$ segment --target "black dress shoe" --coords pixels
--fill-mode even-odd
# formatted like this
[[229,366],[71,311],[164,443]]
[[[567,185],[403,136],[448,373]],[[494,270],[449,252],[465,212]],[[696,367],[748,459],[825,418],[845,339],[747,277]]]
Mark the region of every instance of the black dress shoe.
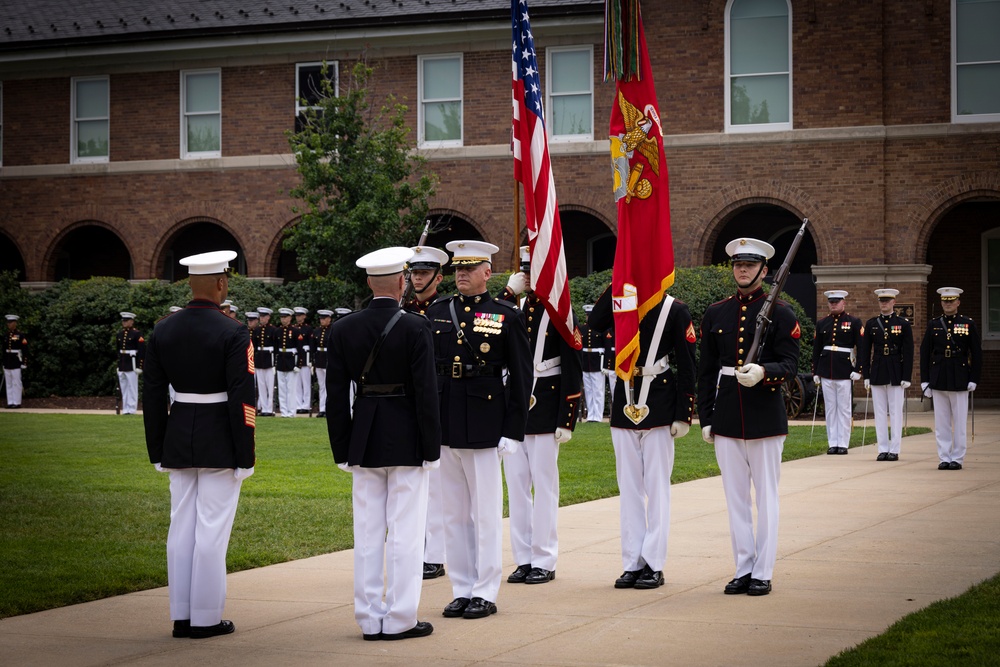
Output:
[[175,638],[187,638],[191,636],[190,631],[191,627],[190,624],[190,620],[175,620],[173,623],[173,629],[172,636]]
[[835,447],[829,447],[827,451],[827,455],[835,455],[839,452],[838,451],[839,448]]
[[767,580],[751,579],[747,592],[747,595],[752,596],[760,596],[767,595],[771,590],[771,581]]
[[523,565],[519,565],[514,572],[509,575],[507,579],[507,583],[524,583],[532,570],[530,563]]
[[664,585],[664,580],[662,571],[653,571],[647,564],[633,587],[636,589],[652,589]]
[[949,469],[954,470],[961,470],[963,466],[962,465],[962,464],[956,461],[952,461],[949,465]]
[[213,637],[233,633],[235,629],[234,623],[229,620],[224,620],[217,624],[210,626],[190,626],[190,637],[196,639]]
[[841,447],[837,448],[837,454],[840,455],[844,455],[848,454],[848,448],[844,447]]
[[888,460],[888,453],[884,452],[880,452],[875,460],[879,461],[884,461]]
[[938,465],[938,470],[949,470],[950,466],[949,462],[945,462],[943,461]]
[[461,617],[472,601],[468,598],[459,597],[455,599],[444,608],[443,616],[452,618],[457,617]]
[[363,634],[363,641],[374,641],[383,639],[383,635],[380,631],[380,633],[368,634]]
[[442,576],[446,573],[443,564],[425,563],[423,565],[423,579],[426,580],[437,578]]
[[320,412],[316,415],[318,419],[319,418],[324,418],[326,417],[326,413],[324,412]]
[[555,571],[541,568],[532,568],[523,582],[527,584],[540,584],[548,582],[555,579]]
[[899,459],[899,455],[894,453],[889,453],[887,456],[887,460],[891,462],[894,461],[898,461]]
[[474,597],[466,608],[462,616],[466,619],[472,619],[483,618],[498,612],[496,604],[479,597]]
[[724,593],[728,595],[745,594],[749,588],[751,580],[751,574],[747,574],[733,579],[724,587]]
[[381,638],[387,641],[429,636],[433,631],[433,627],[431,623],[418,621],[414,627],[409,630],[399,633],[382,633]]
[[614,587],[619,589],[630,588],[634,588],[637,580],[643,571],[641,570],[637,570],[633,571],[625,571],[615,582]]

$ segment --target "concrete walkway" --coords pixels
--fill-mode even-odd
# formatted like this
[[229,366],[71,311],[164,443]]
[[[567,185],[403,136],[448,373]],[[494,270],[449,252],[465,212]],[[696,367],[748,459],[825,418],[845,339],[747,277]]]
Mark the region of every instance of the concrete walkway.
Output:
[[[502,584],[496,615],[484,620],[444,619],[440,610],[453,598],[447,577],[424,583],[420,617],[436,626],[432,636],[399,642],[364,642],[353,618],[351,550],[229,575],[227,614],[238,625],[235,635],[205,640],[171,639],[166,588],[151,590],[0,621],[0,654],[5,665],[195,665],[232,666],[319,665],[818,665],[835,654],[885,630],[892,622],[939,599],[956,596],[1000,569],[1000,413],[977,414],[977,434],[962,471],[939,471],[933,434],[906,438],[899,463],[876,463],[874,446],[851,450],[848,456],[819,456],[782,465],[781,531],[773,594],[764,597],[724,596],[721,589],[733,575],[727,519],[719,477],[674,485],[671,532],[665,586],[657,590],[615,590],[611,584],[621,571],[617,497],[568,507],[560,511],[560,559],[556,581],[534,586]],[[932,425],[932,415],[910,413],[909,425]],[[505,565],[513,569],[505,537]]]

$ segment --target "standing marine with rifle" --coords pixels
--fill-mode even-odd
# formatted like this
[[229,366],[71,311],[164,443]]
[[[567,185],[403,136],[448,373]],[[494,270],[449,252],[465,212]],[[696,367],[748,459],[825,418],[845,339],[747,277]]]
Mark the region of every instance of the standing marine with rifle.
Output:
[[[772,246],[756,239],[738,238],[727,244],[726,250],[731,259],[738,293],[709,307],[702,318],[698,385],[698,410],[704,441],[714,443],[728,509],[732,548],[736,569],[734,578],[724,587],[725,594],[767,595],[771,590],[771,579],[777,552],[778,506],[778,487],[782,449],[789,428],[781,388],[783,382],[797,373],[801,329],[791,308],[777,299],[809,220],[805,220],[768,295],[761,286],[768,272],[766,262],[775,253]],[[755,536],[751,503],[751,484],[756,492],[758,523]]]

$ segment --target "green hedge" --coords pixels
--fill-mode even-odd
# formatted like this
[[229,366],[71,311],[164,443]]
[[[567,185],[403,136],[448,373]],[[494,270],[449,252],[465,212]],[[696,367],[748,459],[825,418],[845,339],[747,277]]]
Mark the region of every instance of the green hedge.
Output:
[[[99,277],[81,281],[65,280],[38,294],[21,289],[13,272],[0,273],[0,314],[15,313],[20,315],[19,327],[29,340],[28,365],[24,378],[25,396],[109,396],[114,394],[117,380],[114,338],[120,327],[120,311],[135,312],[137,329],[146,336],[172,305],[184,306],[191,296],[185,280],[170,284],[154,281],[132,284],[123,279]],[[317,309],[344,306],[355,308],[352,290],[342,282],[328,278],[314,278],[282,286],[266,284],[234,274],[230,281],[230,298],[242,313],[263,306],[274,308],[304,306],[314,314]],[[687,303],[697,324],[709,304],[731,295],[733,289],[731,271],[725,265],[689,268],[679,268],[671,294]],[[585,321],[582,305],[594,302],[611,281],[609,270],[570,280],[571,292],[578,319]],[[802,326],[802,353],[800,357],[800,371],[809,372],[814,323],[798,303],[791,302]],[[510,273],[498,273],[489,280],[488,291],[497,295],[506,284]],[[447,275],[441,286],[442,294],[454,293],[454,275]]]

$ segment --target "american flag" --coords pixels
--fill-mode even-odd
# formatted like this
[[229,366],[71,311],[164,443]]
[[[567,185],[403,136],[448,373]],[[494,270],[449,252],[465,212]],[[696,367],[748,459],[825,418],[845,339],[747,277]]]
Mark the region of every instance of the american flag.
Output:
[[577,350],[582,346],[579,330],[574,325],[560,219],[554,182],[549,158],[542,100],[542,92],[526,0],[512,0],[512,70],[514,178],[523,185],[526,219],[531,258],[531,283],[536,294],[546,306],[551,321],[566,341]]

